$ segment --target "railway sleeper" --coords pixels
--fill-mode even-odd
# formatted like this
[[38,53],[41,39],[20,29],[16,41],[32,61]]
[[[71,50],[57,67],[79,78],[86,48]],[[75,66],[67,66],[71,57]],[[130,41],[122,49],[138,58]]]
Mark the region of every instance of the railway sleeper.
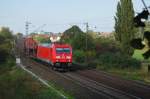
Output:
[[58,63],[58,62],[54,64],[53,63],[52,68],[53,70],[64,71],[70,71],[72,67],[72,64],[70,63]]

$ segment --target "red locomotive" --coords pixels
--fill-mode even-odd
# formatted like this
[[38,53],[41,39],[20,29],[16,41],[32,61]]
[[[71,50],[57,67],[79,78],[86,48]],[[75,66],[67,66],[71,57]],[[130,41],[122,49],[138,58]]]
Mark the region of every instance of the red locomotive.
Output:
[[64,69],[65,68],[70,68],[72,64],[72,48],[71,46],[67,44],[57,43],[48,43],[38,44],[37,41],[36,42],[33,38],[29,37],[31,38],[26,38],[24,41],[24,47],[25,53],[29,55],[31,57],[35,57],[33,58],[39,59],[48,63],[52,65],[53,68],[55,68],[55,67]]

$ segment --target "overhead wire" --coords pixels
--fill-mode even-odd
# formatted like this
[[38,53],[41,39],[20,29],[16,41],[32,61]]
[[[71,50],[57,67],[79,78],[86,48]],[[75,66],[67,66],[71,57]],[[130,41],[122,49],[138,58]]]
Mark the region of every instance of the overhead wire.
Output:
[[144,0],[141,0],[146,10],[148,10],[148,8]]

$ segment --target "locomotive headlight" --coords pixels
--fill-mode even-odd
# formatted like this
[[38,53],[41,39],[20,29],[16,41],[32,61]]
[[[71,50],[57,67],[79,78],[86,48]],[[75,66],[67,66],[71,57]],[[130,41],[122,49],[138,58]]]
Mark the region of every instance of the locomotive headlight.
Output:
[[60,59],[60,56],[56,56],[56,59]]
[[66,59],[71,59],[71,56],[66,56]]

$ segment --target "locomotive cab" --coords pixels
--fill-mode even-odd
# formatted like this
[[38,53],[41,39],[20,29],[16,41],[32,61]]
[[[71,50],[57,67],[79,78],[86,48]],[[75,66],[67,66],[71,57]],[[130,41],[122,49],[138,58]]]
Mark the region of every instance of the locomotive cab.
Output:
[[72,48],[68,45],[58,46],[56,45],[54,50],[56,51],[54,51],[55,55],[55,66],[58,67],[70,67],[72,64]]

